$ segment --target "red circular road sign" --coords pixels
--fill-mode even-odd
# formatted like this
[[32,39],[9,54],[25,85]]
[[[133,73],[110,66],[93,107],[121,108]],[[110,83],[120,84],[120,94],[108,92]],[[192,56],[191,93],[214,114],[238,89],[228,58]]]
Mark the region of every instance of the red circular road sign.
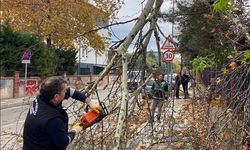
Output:
[[169,62],[173,60],[174,58],[174,52],[169,50],[165,51],[162,55],[162,59],[166,62]]

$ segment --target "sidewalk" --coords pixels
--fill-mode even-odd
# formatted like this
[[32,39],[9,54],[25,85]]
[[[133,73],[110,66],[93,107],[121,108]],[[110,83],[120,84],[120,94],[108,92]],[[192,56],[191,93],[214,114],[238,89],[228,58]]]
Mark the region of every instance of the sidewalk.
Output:
[[[33,101],[36,96],[36,95],[31,96],[33,97],[25,97],[13,98],[0,100],[0,110],[6,109],[8,108],[20,106],[24,105],[28,105]],[[99,90],[99,92],[98,92],[100,97],[102,98],[107,96],[108,92],[107,94],[107,91]],[[93,99],[97,99],[96,95],[94,94],[92,94],[91,97]]]
[[20,98],[15,98],[0,100],[0,110],[6,109],[8,108],[20,106],[24,105],[28,105],[30,104],[30,100],[31,101],[35,98],[33,97],[18,97]]

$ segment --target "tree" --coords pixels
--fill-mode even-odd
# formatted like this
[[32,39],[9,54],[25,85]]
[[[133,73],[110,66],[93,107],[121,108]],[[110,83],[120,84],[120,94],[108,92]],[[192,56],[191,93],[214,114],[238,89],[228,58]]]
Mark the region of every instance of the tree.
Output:
[[157,64],[157,58],[152,50],[150,52],[149,50],[148,57],[147,61],[148,60],[147,62],[149,66],[151,66]]
[[[96,28],[101,24],[108,21],[109,16],[115,11],[116,5],[110,0],[106,0],[105,3],[102,1],[95,1],[96,6],[92,5],[87,1],[77,0],[48,0],[34,1],[14,0],[10,1],[6,0],[1,1],[2,9],[3,13],[2,18],[5,21],[9,21],[11,26],[15,29],[26,31],[30,31],[41,38],[45,38],[48,45],[54,44],[55,45],[66,48],[71,48],[74,46],[74,42],[79,34],[84,35],[84,38],[88,40],[89,44],[100,52],[105,51],[104,47],[105,41],[95,32],[88,32]],[[89,34],[83,34],[87,32]]]
[[234,50],[232,44],[228,42],[228,40],[225,36],[226,33],[230,36],[231,29],[230,28],[230,20],[224,17],[220,14],[213,11],[211,6],[208,1],[203,1],[195,0],[191,2],[190,1],[182,0],[183,1],[178,1],[177,6],[177,10],[169,19],[173,19],[178,23],[180,31],[180,35],[178,36],[179,42],[179,46],[178,48],[184,59],[187,65],[188,65],[190,61],[199,56],[208,57],[214,61],[218,65],[223,63],[230,52]]
[[[24,66],[21,62],[21,57],[22,53],[25,49],[29,49],[32,53],[31,62],[28,66],[28,75],[33,76],[41,76],[43,77],[52,75],[56,75],[57,71],[60,70],[58,73],[62,73],[66,71],[70,73],[75,72],[75,58],[76,52],[71,50],[67,51],[50,47],[43,43],[40,39],[29,33],[25,32],[18,31],[14,31],[8,26],[1,26],[0,39],[0,55],[1,63],[0,67],[1,71],[1,76],[12,76],[14,71],[19,71],[22,75],[24,72]],[[62,68],[63,65],[63,70]]]
[[[168,20],[177,22],[180,30],[180,34],[178,36],[179,42],[179,46],[178,48],[184,59],[184,63],[188,66],[193,59],[196,65],[192,67],[199,67],[203,66],[208,67],[221,65],[227,61],[227,57],[233,53],[236,49],[237,45],[240,45],[236,39],[242,39],[241,33],[245,34],[246,33],[241,32],[242,30],[234,21],[239,17],[239,23],[243,23],[242,28],[247,26],[246,23],[249,18],[245,16],[243,12],[237,15],[237,11],[232,8],[232,1],[228,0],[218,0],[214,3],[211,3],[211,1],[203,1],[195,0],[191,2],[186,0],[182,0],[177,2],[177,10],[174,15],[171,13],[167,15]],[[218,10],[222,11],[226,9],[233,12],[235,12],[230,15],[223,14],[219,12],[213,10]],[[207,62],[206,65],[202,64],[203,62]],[[234,18],[231,16],[238,16]]]
[[67,74],[71,75],[75,73],[77,69],[76,62],[76,58],[75,60],[77,53],[77,51],[73,49],[69,49],[67,50],[62,48],[58,48],[57,50],[56,48],[56,53],[59,58],[59,64],[61,64],[57,67],[56,71],[57,75],[61,75],[66,72]]

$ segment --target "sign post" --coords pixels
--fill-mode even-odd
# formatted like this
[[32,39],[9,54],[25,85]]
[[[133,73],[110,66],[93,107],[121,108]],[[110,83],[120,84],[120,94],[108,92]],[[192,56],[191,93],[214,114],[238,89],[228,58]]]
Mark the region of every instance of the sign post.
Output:
[[25,64],[25,95],[24,100],[25,100],[27,93],[26,94],[27,84],[27,64],[31,63],[30,62],[30,61],[32,54],[30,50],[28,49],[26,49],[22,54],[22,63]]
[[[167,81],[170,83],[172,83],[172,62],[174,58],[174,52],[172,51],[176,50],[176,45],[174,44],[172,35],[169,35],[164,42],[161,47],[162,51],[163,49],[164,51],[162,54],[162,60],[166,62],[167,62],[168,68],[167,66],[168,70],[167,73],[170,74],[171,74],[170,80],[169,78],[169,74],[167,77]],[[172,89],[172,84],[170,84],[170,89]]]

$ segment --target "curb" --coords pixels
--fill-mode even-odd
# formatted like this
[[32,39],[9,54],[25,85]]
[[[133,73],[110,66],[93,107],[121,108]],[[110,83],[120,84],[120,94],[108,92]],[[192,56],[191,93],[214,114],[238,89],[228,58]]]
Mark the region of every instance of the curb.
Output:
[[18,100],[18,102],[12,102],[16,100],[1,101],[0,102],[1,102],[0,106],[0,110],[6,109],[14,107],[23,106],[30,105],[30,101],[28,100],[29,101],[24,101],[23,97],[22,99]]
[[24,106],[29,105],[29,102],[21,102],[19,103],[13,103],[5,104],[1,104],[0,109],[1,110],[14,107],[20,106]]

